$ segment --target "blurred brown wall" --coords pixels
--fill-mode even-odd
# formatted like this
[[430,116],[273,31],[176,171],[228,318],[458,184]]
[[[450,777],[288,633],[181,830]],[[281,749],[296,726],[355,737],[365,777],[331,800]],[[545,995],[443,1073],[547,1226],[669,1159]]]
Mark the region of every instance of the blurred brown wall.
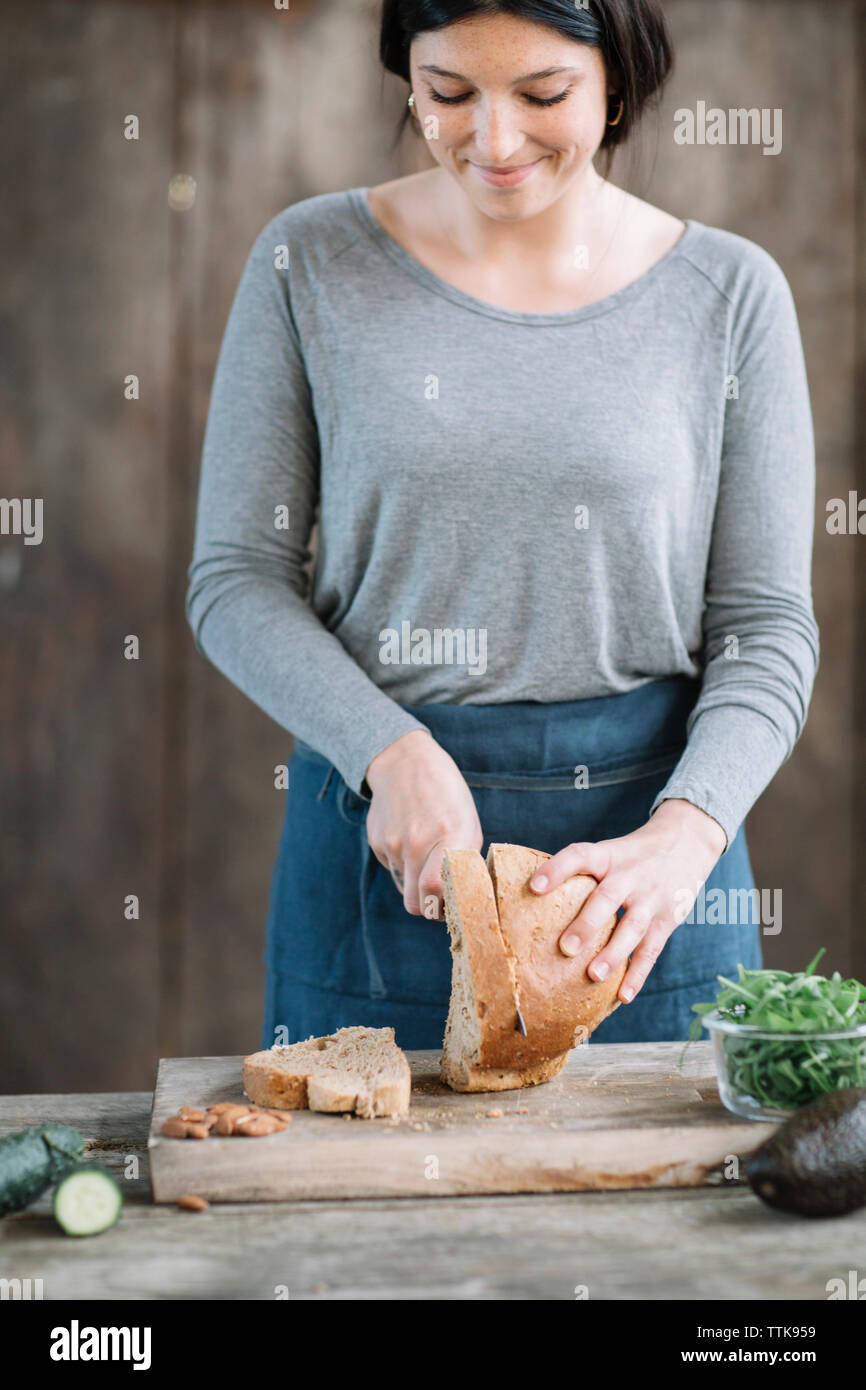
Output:
[[[0,535],[2,798],[0,1072],[4,1092],[151,1088],[157,1055],[238,1053],[259,1047],[264,919],[282,809],[273,767],[288,760],[292,741],[196,654],[183,613],[201,445],[213,369],[233,292],[253,237],[279,208],[322,191],[380,182],[423,165],[427,157],[409,135],[397,154],[391,137],[406,91],[377,68],[374,0],[293,0],[288,14],[264,4],[51,0],[2,6],[0,111],[6,136],[3,153],[0,424],[3,496],[44,498],[45,540],[37,547]],[[612,177],[674,213],[733,230],[761,243],[782,265],[795,293],[807,356],[819,449],[814,588],[823,655],[806,734],[746,822],[758,885],[784,890],[784,932],[765,941],[768,961],[797,967],[826,942],[825,966],[866,976],[866,950],[854,924],[866,904],[859,864],[866,762],[863,537],[829,537],[824,526],[826,500],[866,486],[856,384],[862,384],[862,255],[863,9],[852,0],[669,0],[678,64],[660,118],[647,121],[637,160],[620,161]],[[680,147],[672,142],[673,110],[697,104],[783,108],[783,153],[767,158],[758,146]],[[172,212],[167,187],[177,173],[196,179],[194,207]],[[124,377],[140,376],[140,400],[124,400]],[[140,117],[140,140],[122,138],[127,115]],[[139,660],[124,659],[124,639],[139,637]],[[140,918],[126,920],[124,899],[139,896]]]

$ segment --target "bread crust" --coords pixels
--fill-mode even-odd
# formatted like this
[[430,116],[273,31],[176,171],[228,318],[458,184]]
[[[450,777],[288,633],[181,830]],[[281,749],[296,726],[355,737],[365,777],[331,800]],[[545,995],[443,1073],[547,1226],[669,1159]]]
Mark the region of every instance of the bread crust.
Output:
[[[604,982],[591,981],[585,968],[607,943],[617,921],[615,914],[576,957],[565,956],[559,948],[559,937],[598,883],[589,875],[574,876],[548,894],[535,894],[527,885],[549,854],[524,846],[495,843],[490,846],[486,863],[476,851],[448,850],[443,859],[443,877],[454,961],[451,1007],[440,1068],[443,1080],[457,1091],[511,1089],[548,1080],[561,1071],[573,1046],[581,1044],[618,1005],[617,991],[627,968],[627,961]],[[461,1011],[474,1010],[471,1030],[457,1019],[458,982]],[[526,1026],[526,1037],[516,1029],[518,1005]],[[465,961],[458,961],[458,951],[465,952]]]
[[[243,1064],[243,1083],[246,1094],[255,1103],[266,1107],[289,1110],[307,1108],[328,1113],[353,1112],[363,1118],[404,1115],[410,1110],[411,1074],[406,1056],[394,1042],[394,1029],[366,1029],[359,1027],[338,1030],[335,1034],[285,1047],[276,1047],[247,1056]],[[382,1054],[378,1072],[372,1062],[377,1054]]]
[[273,1066],[273,1059],[270,1049],[245,1057],[243,1065],[243,1082],[245,1094],[256,1104],[287,1110],[307,1108],[307,1077],[303,1075],[290,1075]]
[[527,886],[536,872],[552,855],[523,846],[493,843],[488,850],[487,865],[493,884],[503,936],[515,959],[520,1008],[527,1028],[527,1037],[516,1031],[483,1039],[481,1061],[486,1066],[522,1068],[567,1052],[586,1039],[617,1005],[617,993],[627,968],[627,961],[606,980],[595,982],[586,975],[587,966],[608,942],[617,922],[615,913],[575,957],[566,956],[559,948],[559,938],[565,928],[576,916],[599,882],[590,875],[573,876],[547,894],[537,894]]
[[474,1066],[451,1054],[443,1055],[440,1071],[442,1078],[451,1089],[461,1092],[478,1092],[517,1089],[546,1082],[552,1079],[564,1068],[570,1054],[566,1052],[559,1056],[521,1069],[511,1069]]
[[[442,868],[447,903],[459,904],[460,925],[450,919],[452,952],[464,950],[467,955],[476,1011],[480,1021],[482,1052],[485,1038],[495,1038],[506,1035],[514,1028],[516,1017],[516,978],[514,966],[503,937],[493,883],[482,856],[477,851],[455,850],[446,852]],[[498,1064],[495,1058],[488,1059],[479,1054],[472,1059],[479,1064]]]

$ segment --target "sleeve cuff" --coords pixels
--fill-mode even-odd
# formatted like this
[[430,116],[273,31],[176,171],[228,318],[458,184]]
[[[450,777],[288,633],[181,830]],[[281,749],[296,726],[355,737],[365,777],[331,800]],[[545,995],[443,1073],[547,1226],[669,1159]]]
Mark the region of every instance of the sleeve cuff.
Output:
[[366,780],[366,771],[373,759],[382,751],[408,732],[422,730],[430,734],[428,727],[396,704],[393,714],[384,722],[377,723],[375,729],[368,732],[343,766],[337,763],[338,770],[348,786],[363,800],[369,803],[372,799],[372,792]]
[[[777,731],[765,716],[741,706],[719,705],[701,711],[695,720],[685,749],[669,780],[656,797],[650,809],[651,816],[664,799],[679,798],[689,801],[715,819],[723,828],[727,843],[723,853],[727,853],[748,812],[768,785],[790,752]],[[732,763],[731,748],[742,749],[742,759]]]
[[672,783],[660,793],[651,806],[649,814],[650,819],[663,801],[670,799],[681,799],[687,801],[708,815],[719,824],[725,835],[726,842],[719,858],[726,854],[739,827],[734,827],[728,813],[719,807],[716,799],[692,784],[686,783],[679,785]]

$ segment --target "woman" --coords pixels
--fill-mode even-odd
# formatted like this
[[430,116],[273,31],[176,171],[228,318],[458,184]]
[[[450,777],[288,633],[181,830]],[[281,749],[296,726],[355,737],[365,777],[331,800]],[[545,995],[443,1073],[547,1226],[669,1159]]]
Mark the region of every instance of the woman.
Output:
[[[597,979],[630,956],[617,1010],[595,1033],[595,1041],[679,1039],[718,974],[761,964],[759,919],[741,908],[755,887],[741,822],[801,735],[819,657],[810,581],[814,493],[812,422],[798,325],[787,282],[773,258],[747,239],[668,214],[612,186],[595,171],[660,90],[672,63],[669,36],[657,0],[596,0],[585,10],[566,0],[386,0],[380,40],[384,65],[411,83],[407,112],[435,162],[430,170],[380,186],[310,198],[278,214],[257,238],[236,294],[216,373],[206,435],[188,615],[201,651],[296,738],[283,832],[271,889],[263,1047],[354,1024],[393,1025],[404,1047],[440,1046],[450,990],[450,956],[441,905],[442,848],[517,842],[552,853],[539,893],[583,872],[599,883],[560,941],[565,953],[619,912],[618,926],[588,972]],[[320,537],[309,602],[304,563],[318,505]],[[714,911],[690,913],[701,886]]]

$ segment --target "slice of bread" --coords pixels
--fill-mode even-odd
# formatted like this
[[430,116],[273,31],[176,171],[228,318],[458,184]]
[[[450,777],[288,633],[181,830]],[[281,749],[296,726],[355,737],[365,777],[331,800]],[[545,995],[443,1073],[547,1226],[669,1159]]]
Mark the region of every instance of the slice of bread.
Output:
[[394,1043],[394,1028],[346,1027],[327,1037],[314,1038],[292,1045],[273,1047],[246,1057],[243,1066],[243,1082],[246,1095],[256,1104],[281,1109],[308,1109],[327,1112],[352,1112],[364,1118],[404,1115],[409,1111],[411,1076],[406,1054]]
[[[548,854],[518,845],[490,844],[486,863],[478,851],[452,850],[443,855],[442,873],[446,916],[452,948],[452,991],[440,1069],[443,1080],[458,1092],[513,1089],[550,1080],[564,1067],[571,1049],[583,1041],[618,1006],[617,993],[628,963],[603,982],[590,981],[585,968],[606,944],[616,924],[615,914],[577,956],[567,957],[559,950],[559,937],[598,883],[589,875],[574,876],[548,894],[537,895],[527,885]],[[518,1007],[528,1034],[517,1031]]]

